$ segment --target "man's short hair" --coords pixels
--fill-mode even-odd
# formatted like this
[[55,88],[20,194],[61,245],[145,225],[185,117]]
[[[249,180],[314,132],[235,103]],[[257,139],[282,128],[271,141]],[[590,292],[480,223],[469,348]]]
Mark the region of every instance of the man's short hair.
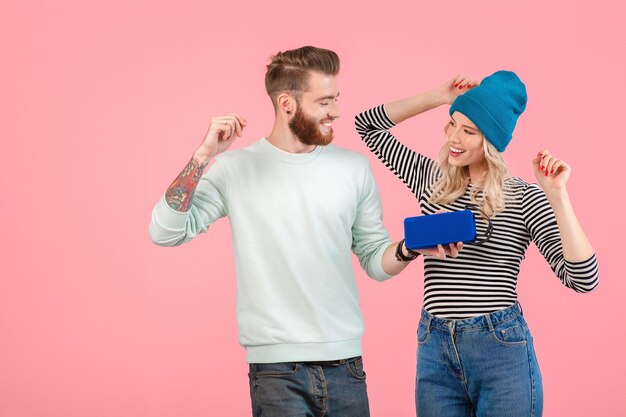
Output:
[[338,74],[340,67],[340,61],[338,55],[334,52],[330,50],[309,46],[305,46],[300,48],[277,53],[272,56],[265,75],[265,85],[267,93],[271,98],[275,108],[276,106],[276,99],[279,94],[283,92],[288,92],[294,95],[298,101],[301,93],[306,91],[308,87],[308,80],[310,71],[316,71],[326,75],[334,75]]

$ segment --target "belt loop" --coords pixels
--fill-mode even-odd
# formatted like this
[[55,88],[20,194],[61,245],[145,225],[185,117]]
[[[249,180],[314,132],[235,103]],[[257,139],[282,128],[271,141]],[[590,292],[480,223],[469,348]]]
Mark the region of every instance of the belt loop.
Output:
[[449,329],[451,334],[454,334],[456,330],[456,320],[450,320],[447,322],[447,326]]
[[524,316],[523,315],[523,310],[521,305],[518,301],[517,304],[518,308],[519,306],[520,315]]
[[485,318],[487,322],[488,327],[490,332],[492,332],[494,331],[494,327],[491,316],[490,314],[485,314]]
[[428,320],[426,324],[427,324],[427,332],[429,333],[431,332],[433,317],[430,313],[428,316]]

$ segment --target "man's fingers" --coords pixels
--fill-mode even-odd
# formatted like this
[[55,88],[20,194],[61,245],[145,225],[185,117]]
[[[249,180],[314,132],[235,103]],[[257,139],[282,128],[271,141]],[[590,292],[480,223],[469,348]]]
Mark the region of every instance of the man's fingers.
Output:
[[230,138],[233,133],[234,129],[234,127],[226,121],[220,121],[215,124],[216,131],[222,134],[221,135],[220,139],[224,140],[228,140]]
[[238,119],[236,118],[235,117],[232,121],[232,124],[234,128],[234,132],[235,132],[237,136],[241,136],[242,131],[242,127]]
[[230,125],[232,130],[231,129],[231,134],[237,134],[237,136],[241,136],[244,129],[248,122],[242,117],[235,113],[231,113],[223,116],[213,117],[213,123],[226,123]]
[[246,120],[235,113],[230,113],[229,116],[235,123],[236,131],[237,135],[240,136],[242,135],[242,132],[245,127],[247,123],[247,121]]
[[235,113],[231,113],[230,115],[236,118],[239,123],[242,127],[245,127],[247,124],[247,120],[244,118]]

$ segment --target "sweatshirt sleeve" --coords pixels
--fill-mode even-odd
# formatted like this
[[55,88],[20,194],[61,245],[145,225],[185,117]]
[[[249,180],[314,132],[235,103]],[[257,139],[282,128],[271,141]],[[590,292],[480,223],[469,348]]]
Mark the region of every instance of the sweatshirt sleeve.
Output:
[[162,246],[176,246],[188,242],[199,234],[207,231],[210,224],[227,215],[227,178],[223,167],[219,160],[215,161],[200,180],[193,196],[190,208],[187,212],[180,212],[168,206],[163,195],[153,210],[149,231],[151,239],[155,244]]
[[396,124],[387,116],[383,104],[356,115],[355,121],[356,130],[368,147],[395,175],[399,177],[412,192],[419,199],[424,189],[435,181],[439,171],[437,163],[433,160],[415,152],[404,145],[393,135],[388,130]]
[[369,163],[365,160],[366,167],[364,175],[363,184],[358,203],[355,221],[352,227],[352,234],[353,238],[352,249],[358,258],[361,266],[366,272],[368,276],[376,280],[381,281],[388,279],[392,277],[383,270],[382,263],[383,254],[386,248],[391,242],[387,231],[384,226],[383,221],[382,206],[379,193],[370,168]]
[[577,292],[590,292],[597,286],[599,277],[597,260],[595,254],[585,260],[577,262],[568,261],[564,258],[559,230],[554,213],[543,191],[537,184],[530,184],[523,195],[523,214],[526,227],[539,250],[557,276],[565,286]]

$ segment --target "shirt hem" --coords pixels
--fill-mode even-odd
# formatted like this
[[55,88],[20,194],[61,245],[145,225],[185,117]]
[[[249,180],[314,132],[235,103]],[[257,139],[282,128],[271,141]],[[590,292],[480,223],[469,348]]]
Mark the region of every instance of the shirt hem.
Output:
[[362,354],[361,338],[334,342],[308,343],[286,343],[267,345],[245,346],[246,350],[246,363],[268,363],[291,362],[318,361],[324,361],[344,359],[363,355]]

